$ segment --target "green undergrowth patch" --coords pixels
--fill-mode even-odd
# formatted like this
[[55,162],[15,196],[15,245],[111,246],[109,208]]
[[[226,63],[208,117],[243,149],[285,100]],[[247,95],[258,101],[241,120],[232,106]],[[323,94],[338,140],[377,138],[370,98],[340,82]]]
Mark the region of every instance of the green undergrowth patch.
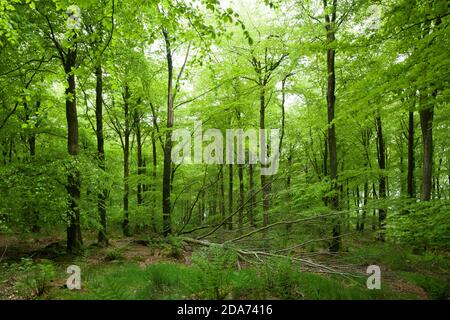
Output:
[[450,299],[450,278],[444,279],[437,277],[410,272],[400,272],[399,275],[404,279],[421,287],[428,295],[429,299],[438,300],[446,300]]
[[51,291],[47,297],[54,299],[136,299],[140,300],[151,299],[287,299],[340,299],[417,299],[415,295],[394,293],[386,285],[380,290],[368,290],[365,283],[365,279],[348,279],[338,275],[326,275],[302,272],[299,265],[284,259],[269,259],[259,264],[241,269],[237,263],[237,256],[233,251],[214,246],[210,248],[194,252],[191,265],[186,265],[175,263],[158,263],[145,266],[141,266],[133,262],[106,263],[82,269],[82,290],[70,291],[66,288],[58,287]]

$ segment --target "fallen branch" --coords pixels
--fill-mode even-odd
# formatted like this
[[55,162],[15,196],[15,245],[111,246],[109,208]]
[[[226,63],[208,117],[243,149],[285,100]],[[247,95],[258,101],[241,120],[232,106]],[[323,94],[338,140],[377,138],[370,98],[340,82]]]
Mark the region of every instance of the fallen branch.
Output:
[[[270,253],[262,251],[249,251],[230,246],[226,243],[213,243],[208,241],[195,239],[191,238],[182,238],[182,241],[207,247],[216,246],[224,248],[228,248],[233,250],[237,253],[239,257],[248,256],[256,257],[259,263],[263,261],[260,256],[281,258],[301,263],[304,270],[319,273],[324,273],[335,274],[340,275],[348,279],[353,280],[354,275],[344,272],[338,270],[312,261],[308,259],[304,259],[295,257],[278,254]],[[247,259],[242,259],[248,262],[251,262]]]
[[254,234],[268,229],[279,225],[289,225],[301,222],[309,221],[321,218],[323,218],[331,216],[342,213],[343,212],[334,212],[332,213],[314,216],[306,218],[300,218],[295,220],[287,221],[281,221],[267,225],[263,227],[257,229],[233,239],[228,240],[224,243],[234,242],[250,236]]

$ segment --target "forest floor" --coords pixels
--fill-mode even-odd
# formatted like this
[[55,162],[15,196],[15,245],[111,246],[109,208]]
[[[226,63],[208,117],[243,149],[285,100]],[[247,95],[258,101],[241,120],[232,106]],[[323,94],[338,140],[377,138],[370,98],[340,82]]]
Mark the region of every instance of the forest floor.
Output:
[[[273,260],[260,264],[254,264],[244,261],[231,268],[223,260],[203,261],[193,261],[193,255],[203,249],[182,242],[168,243],[161,241],[150,242],[139,237],[112,239],[108,247],[99,247],[95,243],[88,245],[81,256],[70,256],[65,253],[65,240],[57,236],[26,237],[0,236],[0,299],[284,299],[450,299],[450,259],[448,254],[425,252],[418,254],[394,245],[369,243],[360,240],[350,244],[347,250],[338,255],[331,255],[324,252],[305,252],[303,257],[334,268],[352,277],[302,271],[296,266]],[[368,290],[366,286],[366,267],[373,264],[379,265],[382,271],[382,290]],[[67,275],[66,268],[73,264],[81,267],[82,290],[68,290],[66,286]]]

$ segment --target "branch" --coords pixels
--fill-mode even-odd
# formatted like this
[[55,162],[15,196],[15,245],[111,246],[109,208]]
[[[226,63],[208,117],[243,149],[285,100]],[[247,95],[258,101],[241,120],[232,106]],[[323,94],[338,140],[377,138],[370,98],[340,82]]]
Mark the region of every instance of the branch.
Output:
[[[6,117],[0,127],[0,130],[4,127],[9,119],[16,111],[19,104],[17,101],[13,109]],[[38,66],[38,67],[28,81],[25,86],[25,89],[27,89],[32,82],[39,69],[44,61],[42,60],[41,60]]]
[[203,239],[217,231],[219,228],[229,221],[230,217],[231,218],[238,213],[242,209],[258,194],[271,183],[272,183],[279,179],[279,178],[284,176],[285,175],[280,175],[270,181],[265,185],[260,188],[249,197],[247,197],[247,200],[233,212],[228,216],[223,219],[219,224],[214,227],[214,229],[207,233],[198,237],[197,239]]
[[250,236],[254,234],[268,229],[279,225],[289,225],[301,222],[315,220],[315,219],[324,218],[343,213],[341,212],[334,212],[332,213],[326,214],[304,218],[300,218],[295,220],[287,221],[281,221],[267,225],[263,227],[259,228],[248,233],[240,236],[236,238],[225,241],[225,243],[234,242]]
[[180,80],[185,69],[190,51],[191,43],[192,42],[189,42],[187,50],[185,56],[183,64],[180,70],[176,80],[173,96],[173,100],[175,100],[175,97],[178,92],[179,88]]
[[165,149],[165,146],[161,136],[160,130],[157,122],[157,118],[154,106],[153,106],[152,102],[150,102],[150,106],[152,111],[153,119],[152,119],[154,127],[156,128],[158,134],[158,138],[160,142],[164,152]]
[[60,44],[57,40],[55,36],[53,28],[51,23],[47,15],[43,14],[38,10],[36,11],[41,14],[46,20],[50,30],[50,38],[58,52],[60,56],[61,60],[64,65],[66,64],[65,57],[66,53],[63,49]]
[[219,88],[228,82],[238,78],[238,76],[228,79],[216,86],[206,91],[195,97],[184,101],[176,105],[175,108],[177,108],[185,104],[187,104],[196,100]]
[[114,19],[115,7],[114,0],[112,0],[112,6],[111,23],[111,30],[109,38],[101,52],[100,55],[103,55],[104,52],[107,48],[112,39],[114,30]]

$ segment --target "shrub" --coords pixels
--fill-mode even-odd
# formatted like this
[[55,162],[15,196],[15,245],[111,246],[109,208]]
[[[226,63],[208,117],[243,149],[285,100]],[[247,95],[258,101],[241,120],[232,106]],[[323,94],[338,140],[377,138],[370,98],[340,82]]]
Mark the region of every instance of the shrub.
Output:
[[198,280],[202,285],[203,290],[200,294],[201,298],[223,300],[232,292],[232,282],[234,274],[234,270],[237,260],[237,255],[234,251],[218,246],[211,246],[198,252],[192,256],[192,262],[194,267],[200,271]]
[[36,296],[42,296],[46,291],[50,283],[55,276],[55,269],[53,265],[50,261],[44,261],[40,263],[35,264],[31,259],[27,258],[22,258],[21,262],[18,267],[18,271],[22,271],[22,275],[15,284],[15,288],[18,292],[19,295],[27,299],[32,298]]
[[168,257],[174,258],[177,259],[181,259],[183,255],[183,248],[181,239],[180,239],[176,237],[169,237],[166,242],[163,246],[162,252]]
[[123,256],[119,249],[111,249],[107,251],[105,258],[106,261],[122,260],[123,258]]
[[270,259],[265,262],[263,269],[263,272],[266,290],[277,297],[283,299],[296,299],[303,298],[303,294],[300,289],[298,278],[299,278],[299,267],[291,261],[287,259]]

